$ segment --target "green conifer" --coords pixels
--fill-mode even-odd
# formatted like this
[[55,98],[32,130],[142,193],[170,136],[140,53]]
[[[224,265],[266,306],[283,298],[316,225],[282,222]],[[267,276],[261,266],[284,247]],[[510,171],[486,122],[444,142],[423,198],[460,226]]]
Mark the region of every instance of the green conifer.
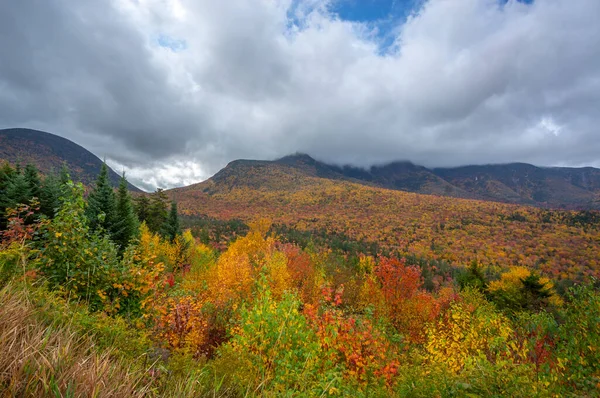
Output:
[[61,188],[65,187],[71,180],[71,178],[68,166],[65,161],[62,165],[59,175],[59,180]]
[[4,163],[0,170],[0,230],[6,229],[6,225],[7,221],[5,216],[7,207],[11,207],[12,204],[8,194],[8,188],[12,183],[16,175],[16,171],[8,163]]
[[60,178],[53,171],[47,175],[42,184],[40,196],[40,211],[49,218],[53,218],[55,214],[61,206],[62,202],[61,201],[62,192]]
[[168,198],[166,194],[163,190],[159,188],[156,192],[152,194],[150,200],[149,213],[147,223],[149,229],[154,232],[157,233],[161,232],[162,228],[166,221],[168,216]]
[[7,198],[7,207],[14,207],[19,204],[28,204],[32,198],[32,194],[30,186],[24,174],[20,172],[20,167],[8,185],[6,192]]
[[40,179],[38,170],[35,166],[31,164],[27,164],[24,170],[23,174],[24,178],[27,183],[31,196],[40,199],[41,195],[42,185],[41,179]]
[[127,181],[124,174],[121,178],[117,194],[116,211],[116,220],[112,236],[114,242],[119,246],[121,254],[125,250],[130,242],[137,234],[139,230],[139,222],[134,210],[130,194],[129,194]]
[[144,222],[148,223],[150,216],[150,201],[147,195],[141,195],[135,199],[135,208],[138,219],[140,223]]
[[177,236],[181,234],[181,230],[179,218],[177,208],[176,202],[171,202],[171,206],[169,214],[166,221],[163,226],[162,231],[163,236],[173,242]]
[[110,233],[114,230],[115,222],[116,201],[114,192],[109,180],[108,173],[108,167],[104,162],[94,188],[88,198],[88,206],[85,213],[92,230],[104,229],[105,231]]

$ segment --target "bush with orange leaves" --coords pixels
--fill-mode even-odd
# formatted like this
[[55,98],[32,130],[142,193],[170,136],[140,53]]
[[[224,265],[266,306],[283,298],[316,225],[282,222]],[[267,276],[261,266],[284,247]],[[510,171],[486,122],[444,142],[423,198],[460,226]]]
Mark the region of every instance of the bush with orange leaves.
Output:
[[406,265],[405,259],[381,257],[374,271],[380,284],[385,304],[385,312],[388,318],[400,333],[404,334],[406,339],[414,343],[425,343],[425,330],[426,324],[436,319],[442,309],[447,308],[454,299],[455,295],[452,289],[448,288],[440,290],[438,299],[430,293],[423,290],[423,279],[419,268]]
[[392,385],[399,366],[396,350],[381,332],[375,328],[368,319],[360,319],[350,316],[345,316],[340,308],[344,288],[343,285],[335,290],[328,286],[323,287],[323,301],[320,306],[308,304],[304,309],[304,313],[310,324],[315,330],[319,339],[323,356],[322,360],[343,365],[344,376],[364,386],[369,383],[376,383],[378,379],[388,385]]

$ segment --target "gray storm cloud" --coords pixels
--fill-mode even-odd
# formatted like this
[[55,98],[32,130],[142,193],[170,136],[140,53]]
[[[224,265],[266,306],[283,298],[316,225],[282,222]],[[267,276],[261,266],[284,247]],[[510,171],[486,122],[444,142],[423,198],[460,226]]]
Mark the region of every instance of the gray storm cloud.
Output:
[[398,21],[392,46],[383,47],[373,25],[340,20],[323,0],[145,0],[81,1],[56,0],[18,0],[0,4],[0,127],[24,126],[43,129],[70,138],[127,171],[133,180],[147,187],[181,185],[204,179],[235,158],[273,158],[301,150],[328,162],[367,165],[402,159],[429,166],[453,166],[471,163],[523,161],[541,165],[600,165],[600,23],[600,2],[596,0],[539,0],[529,4],[491,0],[431,0],[424,2],[404,21]]

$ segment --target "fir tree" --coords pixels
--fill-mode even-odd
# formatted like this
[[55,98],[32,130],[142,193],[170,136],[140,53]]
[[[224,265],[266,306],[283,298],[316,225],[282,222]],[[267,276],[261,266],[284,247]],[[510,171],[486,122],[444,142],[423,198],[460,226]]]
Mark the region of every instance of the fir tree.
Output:
[[169,214],[167,219],[163,226],[162,231],[163,236],[173,242],[177,236],[181,234],[181,231],[176,202],[172,202]]
[[115,220],[116,201],[114,192],[108,177],[108,168],[104,162],[94,188],[88,198],[88,206],[86,210],[86,215],[90,226],[92,230],[97,230],[101,228],[110,233],[114,230]]
[[36,167],[31,164],[27,164],[24,170],[23,174],[24,178],[27,183],[31,196],[40,199],[41,195],[42,183],[40,179],[38,171]]
[[139,221],[148,223],[150,216],[150,201],[147,195],[142,195],[135,199],[135,208],[137,216]]
[[148,228],[152,231],[156,233],[161,232],[162,228],[166,221],[168,216],[168,198],[166,194],[163,190],[159,188],[156,192],[151,195],[150,201],[149,212],[147,222]]
[[40,196],[40,211],[49,218],[53,218],[56,212],[62,205],[61,199],[62,193],[60,178],[54,172],[50,172],[43,181]]
[[139,230],[139,222],[134,210],[129,192],[127,188],[128,184],[124,174],[121,178],[117,194],[116,211],[116,220],[113,235],[112,233],[113,240],[120,248],[121,253],[124,251],[130,242],[137,234]]
[[70,175],[68,166],[67,165],[65,161],[62,165],[59,175],[59,181],[61,188],[66,186],[71,180],[71,176]]
[[12,204],[8,194],[8,187],[12,184],[14,179],[16,175],[16,171],[8,163],[4,163],[4,165],[0,169],[0,230],[6,229],[6,225],[7,221],[5,216],[7,207],[11,207]]
[[7,198],[7,207],[13,207],[19,204],[28,204],[32,198],[32,193],[30,187],[25,175],[20,172],[20,168],[17,168],[17,171],[12,179],[8,185],[6,192]]

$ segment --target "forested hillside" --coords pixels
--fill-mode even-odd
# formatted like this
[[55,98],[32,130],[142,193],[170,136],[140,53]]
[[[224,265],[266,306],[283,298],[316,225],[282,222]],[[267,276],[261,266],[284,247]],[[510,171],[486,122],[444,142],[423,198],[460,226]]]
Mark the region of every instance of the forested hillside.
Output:
[[269,163],[241,163],[221,172],[211,179],[198,185],[169,191],[170,195],[179,202],[181,213],[191,216],[207,216],[218,219],[240,219],[248,221],[265,217],[298,230],[311,232],[323,230],[344,235],[353,240],[374,243],[392,253],[442,261],[454,265],[466,265],[474,260],[499,269],[520,265],[530,267],[558,280],[578,281],[585,277],[600,276],[600,215],[594,211],[553,211],[534,207],[510,205],[486,201],[468,200],[402,192],[366,186],[341,180],[308,176],[295,168],[274,167]]
[[[0,163],[6,162],[23,167],[27,164],[35,165],[44,175],[53,172],[58,173],[63,165],[67,166],[71,174],[77,181],[81,181],[85,185],[91,185],[95,180],[101,170],[102,160],[84,148],[65,138],[45,132],[21,128],[13,128],[9,129],[0,129]],[[120,177],[116,172],[109,168],[109,180],[114,187],[118,186]],[[138,188],[128,182],[128,189],[139,192]]]

